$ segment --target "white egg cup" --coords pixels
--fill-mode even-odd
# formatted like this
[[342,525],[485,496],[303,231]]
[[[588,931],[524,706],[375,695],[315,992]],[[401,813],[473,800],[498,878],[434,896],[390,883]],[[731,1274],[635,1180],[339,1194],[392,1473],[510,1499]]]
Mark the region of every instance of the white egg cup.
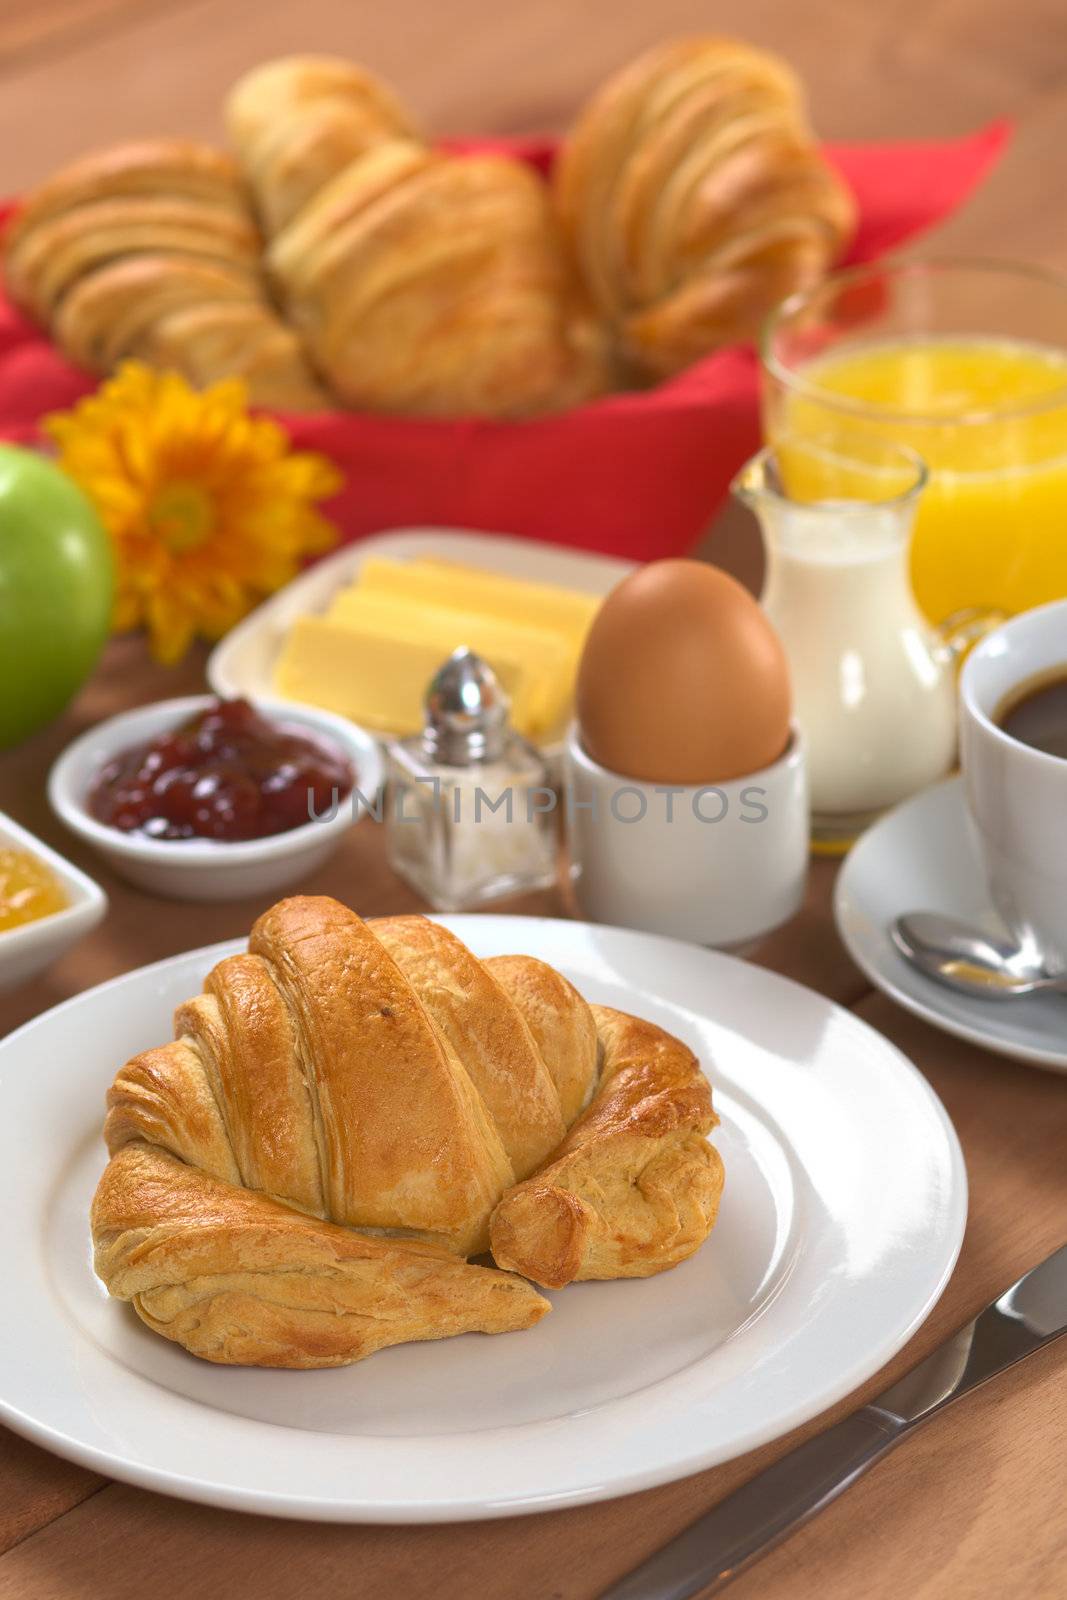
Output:
[[687,786],[648,783],[615,773],[595,763],[583,748],[576,723],[567,735],[562,806],[568,832],[574,892],[582,914],[592,920],[676,937],[707,946],[736,949],[790,919],[802,902],[807,878],[809,847],[809,801],[804,742],[795,724],[786,751],[776,763],[749,776],[716,785]]

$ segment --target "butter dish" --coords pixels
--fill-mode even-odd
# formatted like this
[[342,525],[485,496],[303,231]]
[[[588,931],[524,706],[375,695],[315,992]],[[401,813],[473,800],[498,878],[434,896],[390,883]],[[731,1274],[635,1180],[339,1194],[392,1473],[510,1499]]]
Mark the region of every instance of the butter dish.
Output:
[[[282,693],[275,682],[275,669],[293,625],[301,618],[324,618],[338,595],[357,579],[365,564],[380,556],[400,560],[429,557],[481,569],[482,573],[526,580],[535,585],[553,585],[602,598],[634,568],[630,562],[510,536],[465,530],[427,527],[396,529],[348,546],[316,564],[258,608],[217,645],[207,663],[208,683],[218,695],[303,703],[297,695]],[[570,712],[569,704],[537,742],[550,766],[561,764],[565,729]],[[406,731],[400,728],[377,730],[383,734]]]

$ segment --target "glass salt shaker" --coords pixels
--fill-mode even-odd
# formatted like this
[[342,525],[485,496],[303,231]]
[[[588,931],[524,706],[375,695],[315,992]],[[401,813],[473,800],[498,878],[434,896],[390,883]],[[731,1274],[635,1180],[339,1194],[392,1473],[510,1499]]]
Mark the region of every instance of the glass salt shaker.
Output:
[[390,745],[387,757],[389,784],[386,817],[388,859],[393,869],[438,910],[458,910],[478,906],[496,898],[554,884],[556,873],[555,793],[539,753],[508,725],[509,699],[490,667],[469,649],[460,648],[441,667],[426,690],[424,730]]

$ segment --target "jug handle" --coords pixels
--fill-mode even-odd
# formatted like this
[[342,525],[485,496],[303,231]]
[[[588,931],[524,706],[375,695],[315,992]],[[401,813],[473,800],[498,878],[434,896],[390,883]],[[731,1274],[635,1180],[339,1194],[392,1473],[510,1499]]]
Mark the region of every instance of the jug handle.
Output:
[[935,629],[958,674],[971,650],[989,634],[1009,619],[1011,613],[1003,609],[990,606],[968,606],[954,611],[938,625]]

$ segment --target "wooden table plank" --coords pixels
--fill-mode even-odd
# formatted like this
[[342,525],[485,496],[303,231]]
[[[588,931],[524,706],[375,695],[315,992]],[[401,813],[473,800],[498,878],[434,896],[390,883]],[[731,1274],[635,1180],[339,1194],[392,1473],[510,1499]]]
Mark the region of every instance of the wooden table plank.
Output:
[[91,42],[95,43],[134,22],[148,11],[181,4],[184,0],[41,0],[29,7],[22,0],[0,0],[0,76],[24,69],[30,61],[36,64]]
[[[477,1593],[495,1600],[593,1600],[599,1592],[763,1463],[761,1458],[748,1459],[671,1487],[575,1511],[521,1519],[422,1528],[353,1528],[242,1517],[114,1485],[19,1546],[0,1562],[0,1600],[141,1600],[148,1571],[158,1600],[202,1600],[206,1594],[285,1600],[335,1593],[352,1600],[465,1600]],[[1034,1447],[1067,1425],[1067,1358],[1051,1348],[969,1400],[956,1416],[909,1441],[830,1509],[735,1584],[735,1600],[799,1600],[803,1596],[905,1596],[913,1600],[1060,1600],[1067,1543],[1062,1508],[1067,1482],[1062,1452],[1042,1462]]]
[[[968,18],[983,20],[998,49],[982,56],[966,48],[968,26],[959,14],[902,30],[911,42],[903,49],[896,11],[871,1],[814,0],[792,16],[779,0],[720,0],[711,19],[701,0],[595,0],[578,10],[566,0],[503,9],[487,0],[449,0],[430,9],[424,1],[306,0],[296,9],[286,0],[201,0],[197,3],[140,11],[127,29],[71,42],[69,48],[10,77],[0,98],[0,191],[15,192],[94,143],[159,131],[220,139],[222,98],[236,74],[269,55],[311,48],[353,55],[391,79],[435,132],[526,131],[560,127],[606,73],[664,35],[713,27],[787,52],[807,81],[817,124],[826,137],[854,139],[958,134],[1003,111],[1023,113],[1043,82],[1041,62],[1015,45],[1026,26],[991,0],[968,6]],[[1010,200],[1010,179],[996,178],[996,192]],[[42,116],[44,104],[61,108],[61,115]],[[1027,250],[1026,236],[1013,239],[1013,249]]]
[[4,1428],[0,1428],[0,1554],[97,1492],[108,1480],[55,1457]]

